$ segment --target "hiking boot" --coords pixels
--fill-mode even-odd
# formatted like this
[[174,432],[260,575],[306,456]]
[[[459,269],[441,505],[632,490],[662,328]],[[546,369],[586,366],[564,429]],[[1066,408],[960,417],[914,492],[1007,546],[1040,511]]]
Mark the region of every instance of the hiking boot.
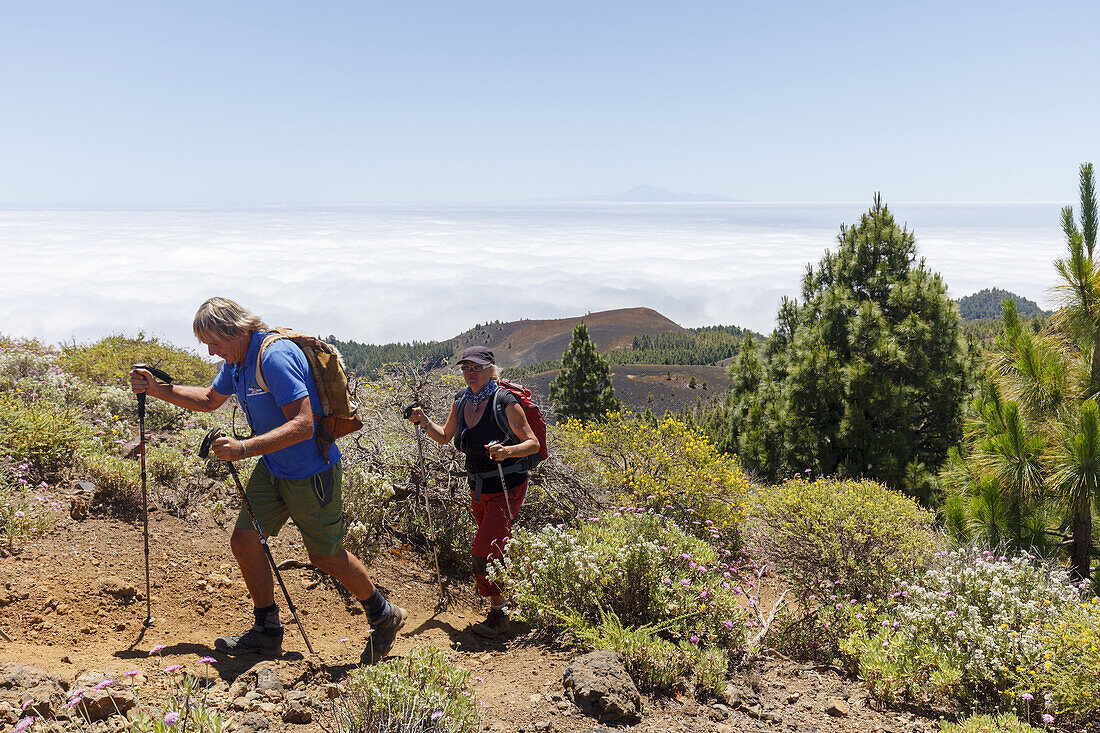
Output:
[[509,616],[503,609],[493,608],[490,611],[486,620],[472,626],[471,629],[476,635],[486,638],[494,638],[508,630],[510,625]]
[[361,655],[361,664],[370,665],[384,658],[392,648],[398,631],[404,626],[407,616],[405,609],[389,603],[389,610],[378,622],[374,623],[365,648]]
[[215,640],[215,649],[230,655],[249,653],[257,653],[265,656],[278,657],[282,655],[282,648],[283,630],[280,629],[276,632],[261,631],[253,627],[241,634],[234,636],[220,637]]

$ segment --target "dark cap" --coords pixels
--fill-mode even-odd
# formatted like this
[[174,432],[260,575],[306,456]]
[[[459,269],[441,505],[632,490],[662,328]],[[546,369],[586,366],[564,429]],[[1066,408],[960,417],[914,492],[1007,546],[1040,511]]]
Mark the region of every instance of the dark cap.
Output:
[[493,352],[485,346],[471,346],[463,352],[460,362],[470,362],[481,365],[495,364],[495,360]]

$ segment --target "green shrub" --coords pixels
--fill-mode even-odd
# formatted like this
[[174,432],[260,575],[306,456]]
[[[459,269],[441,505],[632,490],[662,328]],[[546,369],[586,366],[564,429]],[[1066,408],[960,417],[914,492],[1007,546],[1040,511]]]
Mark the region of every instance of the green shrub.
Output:
[[1032,695],[1037,704],[1044,706],[1067,721],[1082,723],[1100,718],[1100,599],[1094,596],[1091,600],[1049,617],[1039,637],[1040,657],[1034,658],[1030,666],[1017,669],[1016,696]]
[[719,533],[732,551],[738,547],[743,517],[743,502],[751,486],[737,460],[719,452],[705,435],[691,428],[679,418],[668,416],[661,420],[636,419],[628,413],[610,413],[603,419],[586,425],[574,420],[556,428],[557,444],[566,461],[581,468],[616,502],[654,510],[679,522],[683,528],[710,542]]
[[899,581],[919,571],[941,543],[934,529],[934,516],[921,508],[913,500],[876,482],[828,479],[810,480],[795,479],[779,485],[763,487],[753,495],[750,506],[749,532],[752,542],[763,557],[793,582],[795,588],[803,597],[824,591],[843,597],[885,597]]
[[[29,463],[14,464],[5,459],[0,462],[0,553],[14,554],[18,551],[18,547],[27,540],[43,534],[53,525],[58,504],[42,492],[46,487],[45,483],[35,488],[28,478]],[[32,501],[32,494],[36,500]]]
[[77,468],[85,474],[89,480],[99,488],[101,496],[110,501],[131,507],[139,505],[141,500],[140,465],[135,461],[101,453],[95,452],[80,455]]
[[1020,720],[1014,715],[1009,713],[993,716],[986,714],[974,715],[956,723],[942,723],[941,728],[941,733],[1042,733],[1042,729],[1037,729]]
[[630,661],[642,679],[659,685],[670,676],[686,676],[676,670],[683,669],[706,681],[706,690],[714,687],[714,674],[703,670],[718,659],[703,652],[712,649],[722,651],[723,676],[732,655],[739,660],[744,650],[746,613],[738,604],[738,572],[728,554],[683,531],[669,519],[642,510],[629,508],[592,517],[573,530],[558,526],[538,530],[516,529],[502,562],[493,564],[489,576],[502,580],[517,611],[535,627],[567,628],[586,644],[616,649]]
[[381,733],[473,733],[481,727],[473,692],[469,686],[469,673],[458,669],[448,661],[442,651],[434,647],[413,649],[406,657],[359,669],[352,673],[346,693],[333,704],[326,729],[346,733],[369,731]]
[[692,689],[717,697],[724,689],[731,660],[725,650],[683,640],[675,643],[659,635],[665,630],[676,625],[679,619],[671,619],[663,624],[634,627],[624,626],[618,616],[612,612],[601,612],[600,624],[591,626],[584,617],[574,613],[570,615],[554,613],[577,637],[587,648],[613,650],[622,656],[627,671],[642,690],[667,694],[683,688],[690,681]]
[[145,363],[155,366],[171,375],[178,384],[205,385],[211,383],[217,372],[217,367],[194,353],[160,341],[155,337],[147,337],[140,331],[136,337],[128,337],[122,334],[116,334],[89,344],[67,344],[62,348],[61,362],[67,372],[86,381],[104,385],[121,386],[128,383],[128,375],[133,363]]
[[91,436],[74,412],[39,399],[25,401],[18,396],[9,393],[0,395],[0,443],[10,455],[30,461],[34,470],[44,478],[51,478],[70,465],[75,454],[89,441]]
[[852,661],[843,654],[842,645],[851,635],[859,632],[874,633],[874,626],[883,606],[882,599],[855,598],[850,594],[833,593],[828,587],[815,592],[786,607],[776,623],[777,629],[770,636],[772,648],[795,658],[835,663],[852,667]]
[[170,447],[159,447],[152,449],[147,448],[146,457],[147,478],[162,484],[173,484],[191,473],[192,467],[198,465],[198,459],[186,456],[178,449]]
[[845,641],[842,648],[858,662],[859,671],[873,694],[884,700],[906,699],[924,702],[957,701],[965,708],[999,708],[998,698],[1015,682],[1017,668],[1033,668],[1046,651],[1043,632],[1045,621],[1078,605],[1076,589],[1064,579],[1064,572],[1036,562],[1033,557],[998,558],[990,552],[963,549],[943,554],[939,566],[928,570],[919,580],[901,585],[896,604],[875,619],[874,631],[857,631]]

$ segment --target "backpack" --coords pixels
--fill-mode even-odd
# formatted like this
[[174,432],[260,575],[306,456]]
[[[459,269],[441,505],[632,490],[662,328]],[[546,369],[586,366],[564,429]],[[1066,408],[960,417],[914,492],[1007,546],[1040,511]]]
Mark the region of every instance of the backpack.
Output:
[[363,427],[363,423],[357,414],[357,405],[352,401],[353,395],[349,385],[349,374],[346,370],[341,356],[335,347],[317,338],[285,328],[275,328],[262,341],[257,359],[256,380],[260,388],[270,393],[262,371],[262,361],[265,350],[274,342],[283,339],[289,339],[302,350],[309,364],[322,407],[322,416],[315,415],[315,440],[320,451],[327,461],[328,449],[336,439],[357,431]]
[[[546,434],[546,422],[538,407],[533,402],[531,392],[521,384],[511,382],[501,378],[498,382],[498,389],[492,399],[492,413],[495,421],[506,437],[507,441],[513,444],[521,442],[511,429],[505,413],[505,406],[500,399],[502,392],[507,392],[515,398],[523,410],[528,423],[539,442],[539,452],[515,460],[523,470],[530,471],[549,455]],[[464,406],[466,392],[464,390],[456,395],[455,400],[457,411],[457,427],[455,435],[455,445],[460,451],[464,450],[458,443],[465,429]]]

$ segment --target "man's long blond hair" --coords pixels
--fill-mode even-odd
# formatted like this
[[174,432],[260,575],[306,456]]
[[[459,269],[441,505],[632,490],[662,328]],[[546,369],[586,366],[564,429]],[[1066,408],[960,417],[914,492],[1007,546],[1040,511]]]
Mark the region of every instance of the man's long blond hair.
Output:
[[199,340],[205,342],[230,340],[247,333],[269,329],[263,320],[232,300],[224,297],[212,297],[205,301],[196,312],[193,323],[193,331]]

